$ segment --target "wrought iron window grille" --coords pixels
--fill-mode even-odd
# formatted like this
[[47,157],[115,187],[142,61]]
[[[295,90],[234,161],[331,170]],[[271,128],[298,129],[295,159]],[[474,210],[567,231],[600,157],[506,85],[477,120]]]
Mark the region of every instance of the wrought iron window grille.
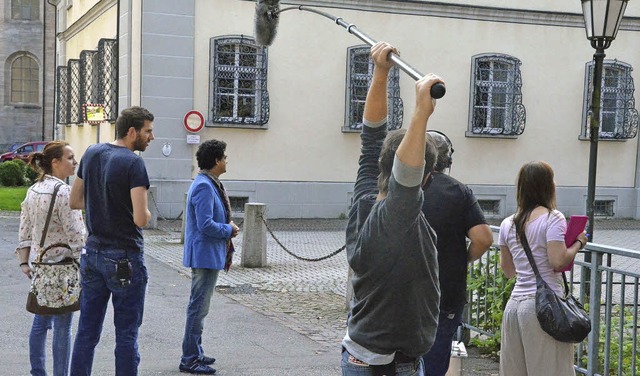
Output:
[[69,83],[68,66],[58,66],[56,71],[57,93],[57,105],[56,122],[60,124],[71,125],[70,116],[70,110],[69,89],[70,91]]
[[232,36],[216,37],[211,39],[210,82],[210,106],[211,122],[218,124],[233,124],[258,127],[267,123],[269,119],[269,95],[267,89],[267,49],[256,45],[253,38],[242,35],[240,36]]
[[104,104],[104,112],[105,120],[111,122],[116,121],[118,113],[117,104],[117,97],[118,79],[117,75],[118,69],[118,45],[116,39],[110,39],[102,38],[98,44],[98,71],[98,90],[97,103]]
[[69,117],[70,123],[75,124],[82,123],[82,111],[81,94],[80,63],[80,59],[69,59],[67,65],[68,69],[69,97],[70,106],[69,107]]
[[[373,76],[373,62],[370,58],[370,47],[366,45],[360,45],[348,48],[347,55],[347,66],[348,78],[346,90],[346,102],[345,123],[343,128],[343,132],[357,132],[361,130],[362,124],[365,100],[371,80]],[[398,67],[394,66],[390,71],[387,84],[388,94],[388,130],[394,130],[402,127],[403,113],[403,103],[400,96],[399,73]]]
[[[616,60],[605,60],[603,66],[603,74],[601,90],[599,139],[610,140],[632,139],[638,134],[638,112],[635,108],[634,89],[634,82],[631,73],[633,69],[630,65]],[[583,123],[580,138],[585,139],[590,138],[590,113],[592,101],[594,61],[586,62],[583,119]]]
[[513,56],[498,54],[483,54],[472,57],[472,95],[470,99],[470,116],[469,133],[480,135],[503,136],[515,136],[520,135],[524,132],[526,120],[526,110],[522,102],[522,79],[520,69],[521,61]]
[[98,51],[85,50],[80,53],[80,100],[81,104],[94,103],[98,103],[98,81],[100,76],[98,73],[98,66],[97,62],[99,55]]
[[97,50],[85,50],[80,53],[80,59],[68,59],[67,66],[58,66],[56,71],[57,79],[56,96],[57,94],[56,119],[59,124],[84,124],[83,105],[90,103],[104,104],[105,121],[114,122],[117,117],[117,76],[118,52],[116,40],[103,38],[99,41]]

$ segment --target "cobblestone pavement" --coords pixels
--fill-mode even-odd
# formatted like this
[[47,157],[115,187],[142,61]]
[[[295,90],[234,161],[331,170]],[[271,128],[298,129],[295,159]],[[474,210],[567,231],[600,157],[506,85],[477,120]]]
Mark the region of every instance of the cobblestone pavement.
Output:
[[[289,255],[277,244],[271,236],[267,234],[267,267],[254,269],[240,267],[240,257],[242,253],[242,231],[234,242],[236,249],[233,267],[229,273],[220,275],[217,291],[234,300],[326,346],[328,351],[336,351],[346,329],[345,288],[348,266],[344,252],[326,260],[318,262],[300,261]],[[309,258],[317,258],[331,253],[343,245],[346,220],[269,220],[268,224],[282,244],[295,254]],[[145,231],[147,254],[161,260],[189,276],[190,271],[182,266],[182,246],[180,242],[181,221],[159,221],[159,229]],[[640,221],[624,220],[603,220],[597,222],[594,238],[599,243],[640,251]],[[463,363],[463,375],[498,375],[498,364],[478,353],[476,349],[471,348],[467,359]],[[624,266],[640,270],[640,260]]]

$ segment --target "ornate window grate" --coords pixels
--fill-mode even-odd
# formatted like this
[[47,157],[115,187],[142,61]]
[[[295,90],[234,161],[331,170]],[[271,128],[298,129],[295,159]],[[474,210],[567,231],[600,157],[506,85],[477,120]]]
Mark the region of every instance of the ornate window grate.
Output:
[[70,113],[69,108],[70,104],[69,95],[69,83],[68,66],[58,66],[56,74],[57,74],[57,114],[56,118],[58,124],[71,124],[70,119]]
[[117,89],[118,79],[117,75],[118,69],[118,47],[116,39],[101,39],[98,44],[98,94],[97,103],[104,104],[104,113],[106,121],[115,121],[117,118]]
[[506,55],[488,55],[484,54],[472,57],[472,88],[473,94],[470,100],[470,133],[475,134],[516,136],[524,132],[526,120],[526,111],[522,101],[522,80],[520,70],[521,61],[514,57]]
[[244,213],[245,209],[245,204],[247,204],[249,200],[249,198],[245,196],[242,197],[238,196],[229,196],[231,211],[235,213]]
[[[638,112],[635,108],[634,89],[634,82],[631,73],[633,69],[630,65],[616,60],[608,60],[604,62],[601,90],[599,139],[631,139],[637,135],[638,127]],[[590,110],[592,104],[594,61],[586,63],[585,96],[583,114],[583,125],[580,137],[586,138],[590,137]]]
[[[357,131],[361,129],[365,102],[368,90],[373,74],[373,62],[370,58],[370,46],[362,45],[348,48],[348,60],[347,64],[348,74],[348,79],[346,91],[346,104],[345,123],[343,129],[344,132]],[[403,103],[400,97],[399,74],[399,69],[395,65],[391,70],[388,79],[388,129],[393,130],[401,128],[403,117]]]
[[614,217],[614,208],[615,200],[595,200],[594,205],[594,216],[603,217]]
[[246,36],[225,37],[211,38],[210,87],[210,101],[211,121],[220,124],[236,124],[254,126],[261,126],[267,123],[269,119],[269,98],[267,88],[267,49],[256,45],[254,39]]
[[68,62],[68,76],[69,92],[69,121],[73,124],[77,124],[82,122],[82,107],[80,95],[81,91],[80,66],[80,59],[70,59]]
[[493,217],[498,216],[501,214],[500,207],[500,200],[483,200],[479,199],[478,202],[479,205],[484,214],[487,216]]
[[81,104],[94,103],[98,103],[98,81],[100,76],[98,73],[98,66],[97,62],[98,56],[98,51],[85,50],[80,53],[80,80],[81,84],[80,89],[80,100]]

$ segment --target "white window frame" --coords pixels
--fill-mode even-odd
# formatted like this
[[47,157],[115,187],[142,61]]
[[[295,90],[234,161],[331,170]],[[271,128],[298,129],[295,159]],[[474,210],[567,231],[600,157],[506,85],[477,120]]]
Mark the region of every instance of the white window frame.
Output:
[[[522,85],[520,69],[521,61],[515,57],[503,54],[481,54],[472,57],[471,84],[471,93],[469,105],[469,125],[466,135],[472,137],[504,137],[513,138],[523,133],[526,121],[526,112],[522,102],[522,94],[521,89]],[[485,70],[489,73],[486,79],[482,77],[481,64],[490,66]]]
[[[215,126],[257,127],[261,127],[268,122],[269,113],[268,109],[269,103],[266,88],[267,66],[267,52],[265,48],[257,46],[253,38],[242,36],[223,36],[211,38],[210,87],[210,122]],[[217,54],[219,49],[225,46],[232,46],[234,50],[234,58],[233,65],[220,64]],[[242,65],[241,61],[244,53],[242,50],[247,48],[255,50],[255,67]],[[232,114],[223,116],[219,112],[220,97],[227,97],[232,104]],[[222,93],[223,88],[218,88],[220,76],[229,76],[228,80],[233,80],[233,87],[231,92]],[[248,117],[239,112],[243,98],[249,98],[253,101],[252,110]],[[253,93],[243,93],[241,86],[242,81],[254,81]]]

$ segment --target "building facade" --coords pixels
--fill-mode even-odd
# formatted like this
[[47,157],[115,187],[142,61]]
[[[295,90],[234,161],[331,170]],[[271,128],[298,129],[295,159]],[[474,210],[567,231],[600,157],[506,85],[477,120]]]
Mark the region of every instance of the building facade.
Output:
[[[155,140],[143,154],[156,193],[152,201],[163,217],[176,218],[182,211],[185,192],[197,170],[194,156],[198,143],[184,127],[184,116],[194,110],[204,114],[204,129],[197,133],[201,141],[214,137],[228,142],[229,168],[223,179],[237,211],[247,202],[267,203],[269,218],[337,218],[348,213],[359,152],[359,121],[371,71],[367,45],[331,20],[312,13],[294,9],[281,13],[275,41],[268,49],[256,45],[254,35],[254,2],[242,0],[123,1],[109,0],[59,0],[57,8],[59,21],[58,49],[63,52],[57,68],[58,123],[64,124],[65,137],[81,152],[91,143],[113,140],[113,122],[119,110],[134,104],[146,107],[156,115]],[[317,0],[295,2],[338,16],[375,39],[389,41],[400,49],[403,59],[423,73],[433,71],[446,79],[447,91],[428,126],[448,134],[456,150],[451,175],[472,186],[488,216],[503,217],[515,211],[515,177],[522,163],[542,158],[555,168],[559,208],[567,215],[585,213],[589,147],[587,122],[590,103],[593,50],[586,38],[580,2],[545,1],[517,6],[505,0],[461,1],[339,1]],[[637,133],[638,117],[635,88],[640,64],[640,5],[630,1],[618,36],[606,53],[596,195],[596,216],[640,218],[640,157]],[[389,128],[394,129],[407,122],[414,106],[413,78],[395,71],[389,81]],[[82,105],[89,103],[103,104],[107,122],[87,124]]]
[[55,28],[54,7],[45,1],[31,0],[6,0],[0,7],[0,34],[2,38],[0,45],[0,64],[2,64],[2,79],[0,83],[0,151],[4,151],[10,147],[30,141],[51,140],[53,136],[54,122],[54,84]]

